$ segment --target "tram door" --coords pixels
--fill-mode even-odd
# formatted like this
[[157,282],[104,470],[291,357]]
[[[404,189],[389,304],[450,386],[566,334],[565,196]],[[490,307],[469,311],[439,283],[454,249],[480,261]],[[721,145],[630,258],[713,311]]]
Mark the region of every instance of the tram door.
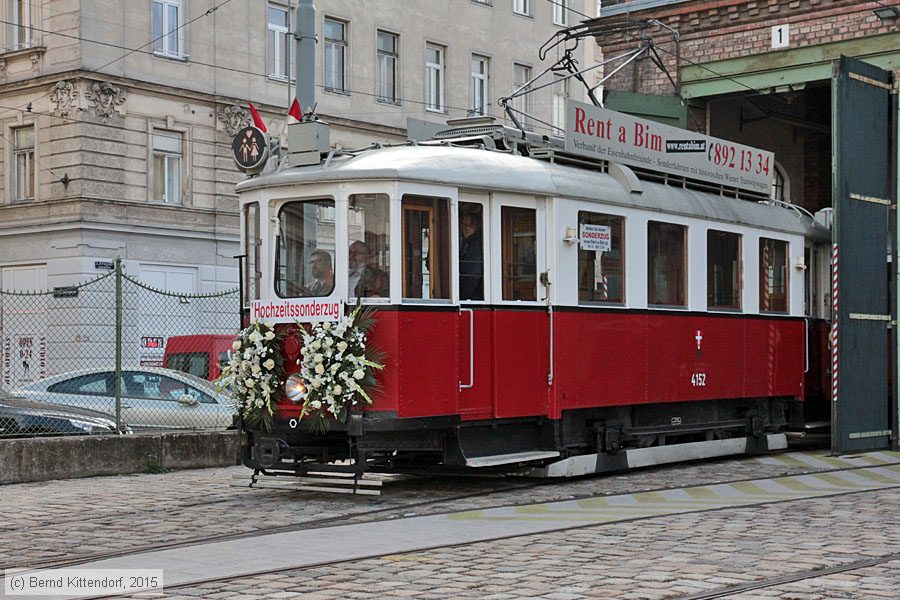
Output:
[[540,199],[520,199],[493,203],[488,217],[488,206],[482,203],[461,201],[459,205],[460,231],[460,271],[459,364],[460,381],[459,410],[467,418],[506,418],[547,414],[548,401],[549,337],[549,318],[546,306],[546,289],[540,278],[544,259],[542,227],[543,213]]

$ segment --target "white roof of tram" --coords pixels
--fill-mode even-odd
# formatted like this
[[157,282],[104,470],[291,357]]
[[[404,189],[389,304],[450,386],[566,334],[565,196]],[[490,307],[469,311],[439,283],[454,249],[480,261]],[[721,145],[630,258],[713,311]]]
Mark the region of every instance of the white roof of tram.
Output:
[[238,184],[237,191],[241,193],[259,189],[316,183],[395,180],[454,186],[461,189],[497,191],[578,199],[663,213],[683,215],[805,235],[827,236],[829,231],[798,211],[780,206],[727,197],[722,195],[644,180],[640,180],[641,193],[634,193],[613,175],[596,170],[556,164],[542,160],[489,150],[448,146],[409,145],[366,150],[354,155],[334,156],[330,162],[266,173]]

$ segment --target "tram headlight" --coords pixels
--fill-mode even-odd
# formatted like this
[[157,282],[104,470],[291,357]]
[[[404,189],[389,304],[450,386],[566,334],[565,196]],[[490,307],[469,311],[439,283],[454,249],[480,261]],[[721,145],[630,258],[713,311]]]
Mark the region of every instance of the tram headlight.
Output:
[[284,384],[284,388],[285,396],[292,402],[296,404],[302,403],[307,398],[307,388],[306,384],[299,374],[295,373],[288,377]]

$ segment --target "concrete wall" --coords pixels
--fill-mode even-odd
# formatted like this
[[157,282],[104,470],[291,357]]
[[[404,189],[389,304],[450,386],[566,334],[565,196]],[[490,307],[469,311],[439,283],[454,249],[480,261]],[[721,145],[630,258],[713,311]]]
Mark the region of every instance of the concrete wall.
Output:
[[5,484],[146,472],[155,472],[162,470],[220,467],[238,464],[239,435],[236,431],[221,432],[141,434],[120,436],[87,436],[55,438],[0,439],[0,485]]

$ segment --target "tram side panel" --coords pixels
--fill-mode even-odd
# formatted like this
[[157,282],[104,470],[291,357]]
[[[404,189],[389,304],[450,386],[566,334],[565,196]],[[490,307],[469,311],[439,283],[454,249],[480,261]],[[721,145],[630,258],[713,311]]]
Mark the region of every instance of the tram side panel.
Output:
[[422,311],[416,310],[396,313],[398,320],[397,369],[399,382],[398,414],[401,418],[449,415],[457,413],[458,374],[457,369],[457,326],[458,316],[456,311]]
[[803,397],[804,364],[805,358],[804,321],[795,319],[745,319],[745,347],[746,358],[745,385],[746,395],[753,397],[776,396]]
[[505,418],[544,415],[548,415],[549,393],[548,378],[549,370],[549,315],[545,309],[514,309],[498,308],[493,313],[494,346],[493,351],[494,385],[494,417]]
[[[489,419],[494,416],[493,407],[494,380],[492,367],[494,342],[493,325],[493,311],[489,308],[474,308],[471,313],[461,311],[458,318],[458,368],[460,387],[458,395],[458,410],[463,420],[474,420]],[[472,354],[470,363],[470,350]]]

